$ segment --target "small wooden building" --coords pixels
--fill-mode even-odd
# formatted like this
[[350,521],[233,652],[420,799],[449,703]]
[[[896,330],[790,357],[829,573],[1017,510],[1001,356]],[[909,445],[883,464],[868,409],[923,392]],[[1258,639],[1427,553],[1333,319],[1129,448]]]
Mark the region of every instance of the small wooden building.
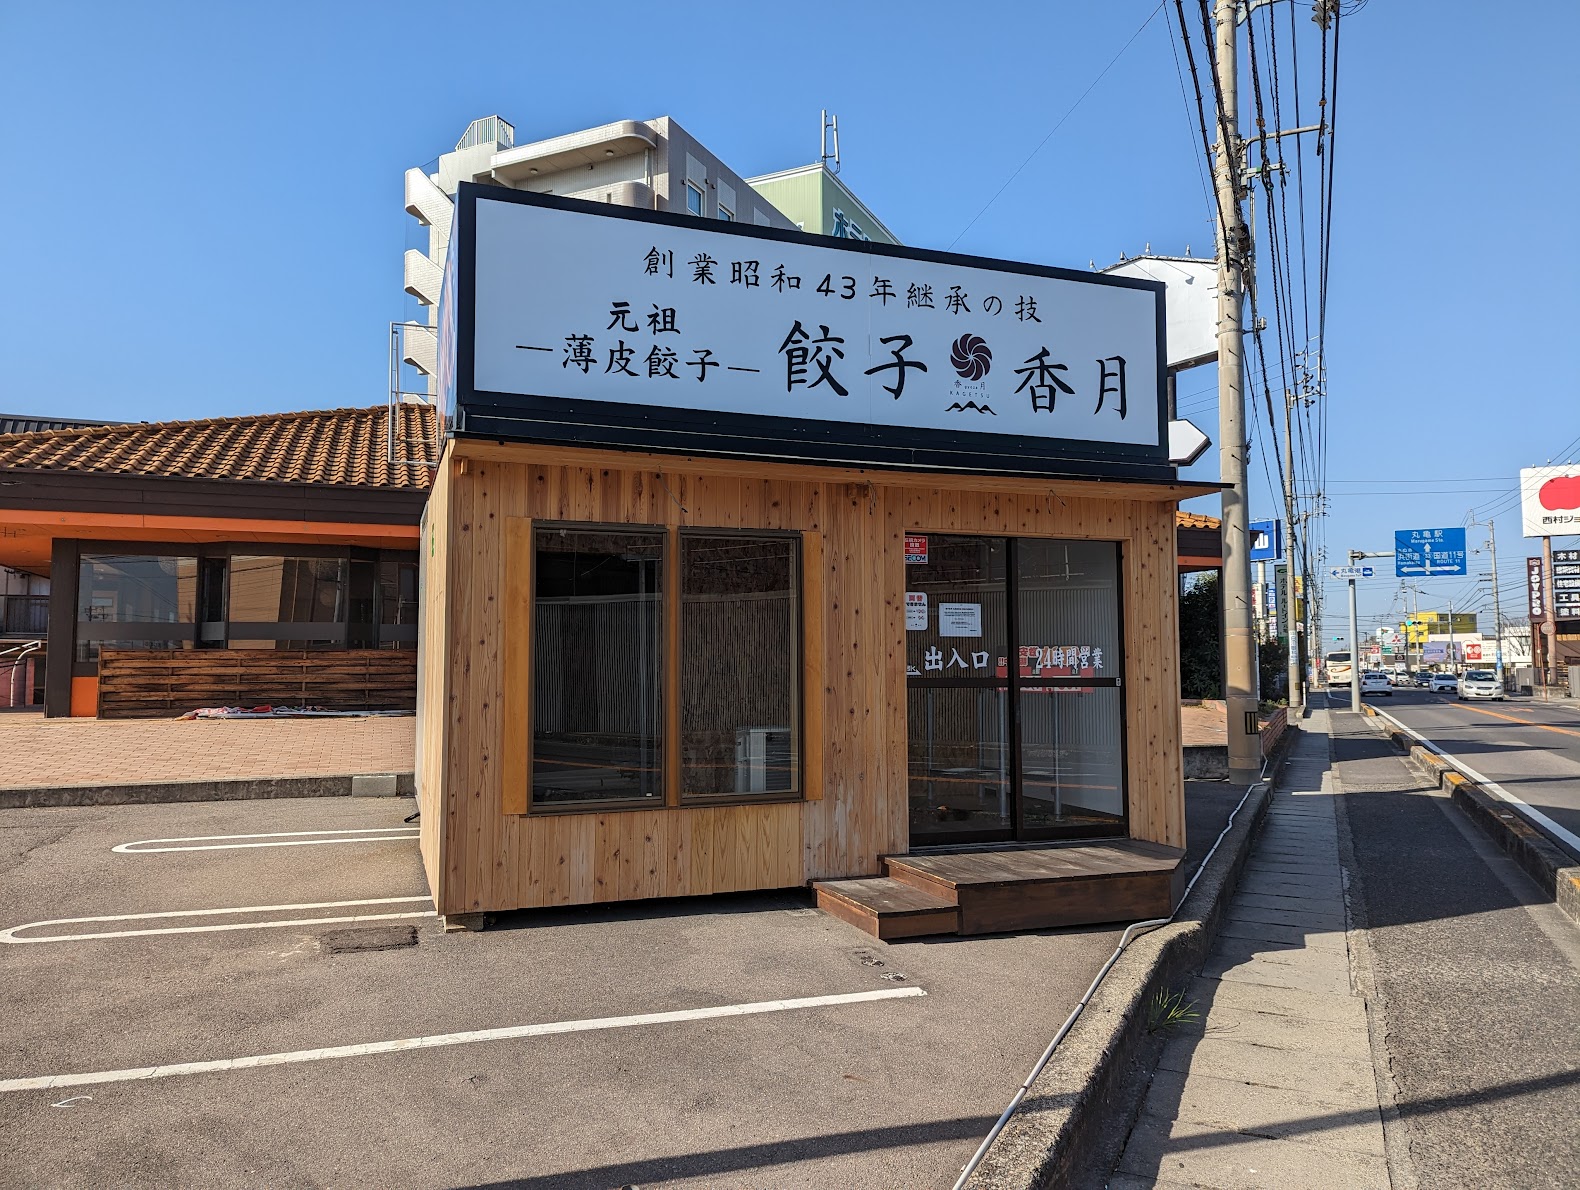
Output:
[[[448,263],[440,348],[450,386],[447,434],[422,528],[417,765],[423,858],[440,914],[469,924],[500,910],[819,884],[820,904],[881,936],[1137,918],[1173,905],[1185,835],[1178,711],[1176,505],[1206,488],[1178,483],[1163,412],[1162,286],[497,191],[463,186]],[[952,291],[971,314],[946,309]]]

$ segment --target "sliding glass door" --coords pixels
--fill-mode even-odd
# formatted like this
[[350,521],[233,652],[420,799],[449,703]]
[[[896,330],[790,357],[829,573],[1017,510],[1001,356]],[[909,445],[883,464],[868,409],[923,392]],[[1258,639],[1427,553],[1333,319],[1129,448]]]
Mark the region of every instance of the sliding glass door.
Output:
[[911,846],[1125,834],[1123,716],[1118,547],[1117,543],[931,534],[907,538],[906,589],[910,818]]

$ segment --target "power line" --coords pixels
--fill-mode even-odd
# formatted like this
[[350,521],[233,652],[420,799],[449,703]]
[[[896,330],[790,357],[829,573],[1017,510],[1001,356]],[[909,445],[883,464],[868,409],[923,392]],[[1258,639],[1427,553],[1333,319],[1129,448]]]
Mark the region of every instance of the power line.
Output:
[[949,250],[953,248],[1019,176],[1106,75],[1162,9],[1167,0],[1161,0],[1119,50],[1071,105],[1032,151],[968,223],[949,245]]

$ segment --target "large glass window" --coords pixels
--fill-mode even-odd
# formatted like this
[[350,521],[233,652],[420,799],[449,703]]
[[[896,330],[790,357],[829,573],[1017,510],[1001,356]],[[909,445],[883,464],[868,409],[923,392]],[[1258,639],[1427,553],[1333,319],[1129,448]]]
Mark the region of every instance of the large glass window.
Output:
[[230,560],[228,585],[229,607],[228,639],[232,648],[269,649],[345,648],[347,641],[348,559],[336,557],[299,557],[256,555],[233,555]]
[[933,534],[907,538],[906,601],[911,836],[915,844],[1120,834],[1125,830],[1118,546],[1114,543]]
[[664,532],[543,527],[535,533],[532,730],[532,801],[543,806],[595,802],[663,802],[663,780]]
[[96,664],[101,645],[125,649],[195,648],[197,641],[198,584],[199,562],[196,556],[144,555],[84,553],[79,560],[76,661]]
[[792,537],[687,532],[680,536],[680,658],[682,791],[689,796],[789,794],[798,790],[800,678],[799,619],[799,541]]
[[416,648],[418,613],[418,565],[416,561],[400,561],[385,559],[378,562],[379,641],[384,648]]

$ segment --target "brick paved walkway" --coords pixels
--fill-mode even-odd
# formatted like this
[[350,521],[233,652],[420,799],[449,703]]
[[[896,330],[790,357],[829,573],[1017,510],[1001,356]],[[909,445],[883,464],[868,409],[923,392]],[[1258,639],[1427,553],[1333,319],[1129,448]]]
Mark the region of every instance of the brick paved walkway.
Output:
[[409,716],[356,719],[223,721],[48,719],[33,713],[0,713],[0,789],[49,788],[203,780],[411,773],[414,767],[415,719]]

